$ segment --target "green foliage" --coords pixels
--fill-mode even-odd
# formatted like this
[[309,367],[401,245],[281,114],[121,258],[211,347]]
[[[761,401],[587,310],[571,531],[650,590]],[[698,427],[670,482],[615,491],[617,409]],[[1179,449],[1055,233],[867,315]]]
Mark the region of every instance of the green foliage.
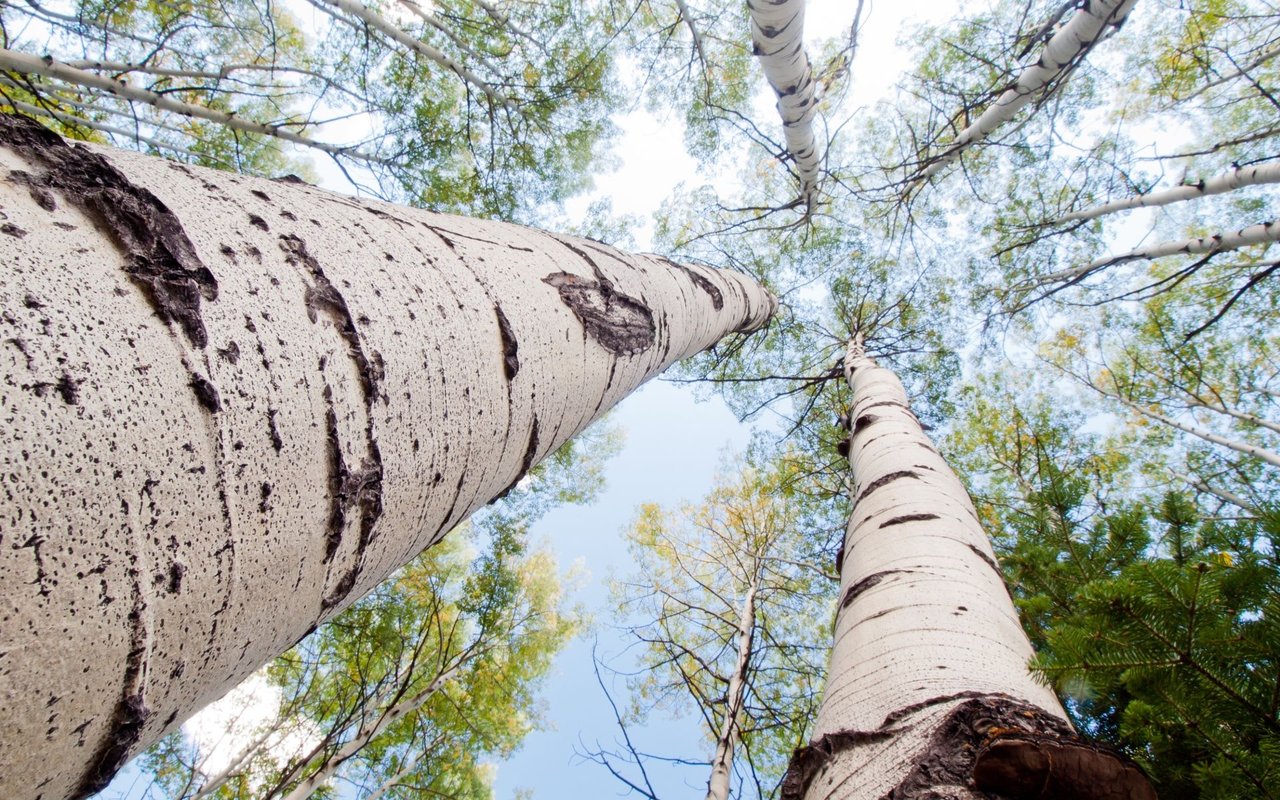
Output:
[[978,400],[949,442],[967,464],[982,514],[997,533],[1001,559],[1025,626],[1039,652],[1033,666],[1065,694],[1069,712],[1080,731],[1121,748],[1145,767],[1163,798],[1272,797],[1278,775],[1274,755],[1280,743],[1276,688],[1280,683],[1280,565],[1275,550],[1280,518],[1274,511],[1222,519],[1177,490],[1147,495],[1132,490],[1125,456],[1114,449],[1117,443],[1076,433],[1072,420],[1043,403],[1027,413]]
[[[702,731],[712,745],[733,724],[738,742],[732,765],[746,795],[775,796],[792,750],[806,741],[820,695],[827,648],[814,637],[814,620],[827,618],[837,586],[828,562],[807,545],[795,504],[796,462],[784,461],[774,465],[744,467],[740,474],[723,476],[715,489],[700,503],[673,513],[651,504],[643,507],[628,534],[637,572],[615,586],[620,619],[640,644],[638,676],[629,682],[633,695],[632,717],[644,718],[655,709],[694,713],[702,722]],[[740,705],[728,692],[740,681],[744,688]]]

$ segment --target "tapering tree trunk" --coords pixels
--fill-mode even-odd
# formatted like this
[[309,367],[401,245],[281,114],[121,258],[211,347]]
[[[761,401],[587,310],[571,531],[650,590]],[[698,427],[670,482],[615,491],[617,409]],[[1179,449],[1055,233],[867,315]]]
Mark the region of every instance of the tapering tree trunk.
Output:
[[124,761],[345,607],[476,509],[512,487],[529,468],[654,374],[732,332],[761,326],[775,307],[772,297],[748,277],[617,252],[597,243],[334,195],[291,180],[267,181],[194,168],[108,148],[69,145],[31,121],[0,116],[0,412],[0,578],[5,600],[0,616],[0,798],[82,797],[104,785]]
[[1027,668],[1033,651],[1020,625],[991,548],[964,489],[909,410],[907,396],[896,376],[872,362],[855,342],[845,362],[852,391],[850,457],[854,504],[841,557],[841,594],[827,684],[811,745],[796,752],[784,783],[783,798],[949,798],[957,800],[997,797],[1154,798],[1146,779],[1133,764],[1079,741],[1052,691],[1034,679]]
[[709,779],[706,800],[728,800],[730,794],[732,766],[741,732],[741,717],[745,707],[748,672],[751,668],[756,620],[756,599],[758,584],[753,582],[744,596],[737,627],[738,654],[733,673],[729,677],[725,700],[725,714],[711,763],[712,771]]

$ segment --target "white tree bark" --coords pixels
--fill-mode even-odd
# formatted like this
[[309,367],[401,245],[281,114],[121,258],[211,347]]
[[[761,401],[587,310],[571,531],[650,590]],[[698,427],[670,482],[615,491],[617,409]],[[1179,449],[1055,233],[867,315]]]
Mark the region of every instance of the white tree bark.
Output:
[[742,715],[746,698],[747,674],[751,664],[756,623],[756,596],[758,585],[753,583],[745,594],[740,610],[737,630],[738,652],[734,670],[730,676],[726,693],[726,706],[724,720],[718,735],[711,763],[712,771],[709,779],[706,800],[729,800],[732,765],[736,747],[740,737]]
[[1033,652],[1018,620],[993,553],[966,492],[911,413],[905,391],[893,372],[876,366],[855,343],[845,363],[852,391],[850,458],[854,504],[843,548],[841,607],[837,613],[827,687],[815,726],[815,740],[796,754],[783,785],[783,798],[824,798],[943,797],[958,800],[991,796],[978,791],[998,792],[1003,796],[1037,796],[1015,792],[1046,776],[993,768],[1007,766],[1008,756],[1039,752],[1057,756],[1070,745],[1071,729],[1053,692],[1033,678],[1027,666]]
[[475,510],[514,485],[529,468],[647,379],[733,331],[754,329],[768,320],[776,301],[749,277],[618,252],[594,242],[334,195],[296,182],[269,181],[199,169],[110,148],[72,146],[29,120],[0,119],[0,407],[0,698],[5,747],[0,749],[0,798],[49,800],[94,792],[128,758],[355,600]]
[[1147,207],[1156,207],[1234,191],[1248,186],[1280,183],[1280,161],[1249,167],[1237,167],[1230,172],[1194,183],[1125,198],[1067,214],[1054,221],[1054,224],[1083,220],[1090,220],[1121,211]]
[[146,103],[158,109],[215,122],[228,128],[276,138],[333,155],[342,155],[356,160],[374,163],[384,163],[382,159],[355,149],[323,142],[301,135],[281,126],[267,125],[242,118],[234,114],[176,100],[171,96],[132,86],[125,81],[74,68],[47,56],[43,58],[12,50],[0,49],[0,67],[20,73],[39,75],[72,85],[110,94],[135,102]]
[[1066,76],[1103,35],[1122,26],[1137,0],[1086,0],[1073,17],[1053,34],[1038,55],[1034,63],[1022,70],[1013,84],[972,123],[960,132],[944,151],[933,157],[919,172],[919,178],[927,179],[957,158],[971,146],[984,140],[1000,127],[1012,120],[1016,113],[1038,95]]
[[747,5],[751,21],[751,31],[754,53],[759,59],[766,78],[777,96],[777,108],[783,124],[785,144],[794,161],[796,173],[801,184],[800,199],[803,205],[808,206],[816,189],[820,159],[813,121],[816,111],[815,84],[810,63],[803,45],[804,0],[748,0]]
[[1035,279],[1035,285],[1043,286],[1066,281],[1078,281],[1097,271],[1125,263],[1141,260],[1150,260],[1173,255],[1197,255],[1229,251],[1259,244],[1266,244],[1280,240],[1280,224],[1276,220],[1253,225],[1240,230],[1184,240],[1164,242],[1118,255],[1104,257],[1080,266],[1058,271]]

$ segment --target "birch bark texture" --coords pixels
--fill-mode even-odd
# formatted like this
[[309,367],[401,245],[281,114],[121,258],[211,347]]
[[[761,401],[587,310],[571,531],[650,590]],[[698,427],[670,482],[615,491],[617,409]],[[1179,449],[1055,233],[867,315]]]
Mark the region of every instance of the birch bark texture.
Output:
[[215,172],[103,147],[72,145],[27,119],[0,116],[0,401],[0,699],[0,796],[11,799],[81,797],[101,788],[127,759],[352,602],[479,507],[509,489],[537,462],[658,371],[729,334],[764,325],[776,306],[770,294],[744,275],[625,254],[591,241],[338,196],[292,180],[271,181]]
[[[992,550],[965,489],[911,413],[904,386],[890,370],[876,366],[856,340],[849,349],[844,368],[852,390],[850,458],[854,504],[840,558],[841,593],[827,683],[811,744],[796,751],[783,784],[782,798],[861,800],[928,797],[967,800],[998,796],[1155,798],[1137,766],[1078,741],[1055,694],[1027,669],[1033,650],[1021,626]],[[1107,782],[1101,793],[1071,793],[1096,781]]]
[[942,152],[928,160],[919,172],[919,178],[928,179],[972,146],[985,140],[996,130],[1012,120],[1019,111],[1041,93],[1052,92],[1056,83],[1061,83],[1099,41],[1122,26],[1137,0],[1085,0],[1070,20],[1054,32],[1037,55],[1036,61],[1025,68],[1013,83],[971,124],[964,128]]
[[794,161],[796,174],[801,185],[800,202],[807,207],[811,204],[817,183],[820,160],[813,122],[816,111],[815,83],[810,62],[803,44],[804,0],[748,0],[753,51],[759,60],[766,79],[777,96],[777,109],[782,121],[786,146]]

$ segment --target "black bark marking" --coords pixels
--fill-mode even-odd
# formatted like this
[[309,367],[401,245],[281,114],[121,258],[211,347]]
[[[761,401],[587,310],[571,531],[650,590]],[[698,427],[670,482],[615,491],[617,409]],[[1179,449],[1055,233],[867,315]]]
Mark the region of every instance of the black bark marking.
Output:
[[856,598],[881,582],[889,576],[894,574],[915,572],[912,570],[894,569],[873,573],[858,581],[847,590],[841,602],[841,609],[847,608]]
[[161,319],[179,325],[195,348],[204,348],[208,341],[200,310],[201,300],[214,301],[219,291],[213,274],[203,265],[177,217],[152,192],[131,182],[105,158],[81,146],[72,146],[48,129],[28,119],[3,113],[0,117],[0,141],[48,167],[45,176],[24,176],[34,195],[37,188],[48,195],[46,204],[39,195],[36,200],[50,211],[57,207],[46,188],[55,188],[101,222],[128,259],[124,271],[143,292]]
[[930,513],[919,513],[915,514],[911,514],[894,517],[882,523],[878,527],[881,529],[910,522],[941,519],[938,515]]
[[74,406],[78,404],[80,381],[73,380],[68,374],[64,373],[55,384],[55,388],[61,398],[65,404]]
[[269,482],[262,482],[260,490],[260,498],[259,509],[260,513],[265,514],[271,510],[270,499],[273,489]]
[[326,595],[322,601],[322,613],[326,613],[344,600],[354,587],[360,568],[358,564],[348,569],[343,575],[330,594]]
[[331,388],[327,384],[322,392],[326,405],[326,425],[330,467],[329,489],[331,508],[325,536],[325,554],[322,562],[327,563],[333,559],[341,543],[349,512],[358,508],[360,521],[359,534],[356,546],[356,563],[347,570],[332,591],[322,600],[322,609],[326,611],[342,602],[353,586],[363,567],[365,550],[375,538],[373,531],[383,510],[382,495],[383,468],[379,450],[372,436],[372,421],[370,416],[368,435],[372,458],[363,460],[358,469],[350,469],[343,458]]
[[902,470],[889,473],[873,481],[860,493],[855,502],[860,502],[873,492],[881,488],[898,479],[912,478],[919,479],[921,475],[909,470]]
[[249,192],[256,197],[268,203],[271,203],[270,197],[264,192],[258,189],[254,189]]
[[248,214],[249,223],[254,226],[265,232],[269,232],[270,229],[267,223],[262,217],[255,214]]
[[508,249],[530,253],[534,252],[533,248],[515,245],[502,241],[493,240],[443,228],[424,222],[423,225],[432,231],[447,244],[451,250],[456,250],[457,241],[450,237],[456,237],[484,243]]
[[503,353],[504,372],[508,383],[512,381],[520,369],[518,357],[518,342],[511,328],[510,322],[500,306],[495,303],[494,309],[498,324]]
[[105,788],[131,755],[134,748],[141,739],[144,726],[153,714],[146,702],[145,691],[149,654],[149,636],[146,619],[147,606],[137,575],[134,571],[133,604],[128,618],[131,629],[131,648],[127,656],[123,679],[122,695],[113,712],[109,730],[90,759],[88,768],[70,797],[80,800]]
[[491,503],[506,497],[525,476],[533,465],[540,442],[539,422],[535,414],[533,418],[529,437],[523,457],[520,469],[514,480],[498,495],[494,499]]
[[881,418],[873,414],[863,414],[858,416],[853,425],[851,435],[856,436]]
[[280,246],[289,264],[304,267],[314,282],[308,288],[304,298],[309,319],[313,322],[318,320],[317,311],[323,310],[329,313],[340,334],[348,345],[350,354],[357,366],[367,404],[372,408],[372,402],[378,393],[382,370],[367,357],[360,339],[354,318],[344,297],[326,275],[317,260],[309,253],[303,240],[292,234],[280,236]]
[[683,273],[700,289],[711,297],[713,308],[718,311],[724,308],[724,298],[722,292],[707,278],[690,267],[678,263],[666,257],[661,257],[661,260],[673,268]]
[[216,352],[219,357],[233,365],[237,364],[240,356],[240,350],[236,342],[232,339],[225,348],[219,348]]
[[653,346],[656,331],[652,311],[640,301],[615,291],[611,282],[598,273],[599,280],[594,281],[566,272],[548,275],[543,281],[557,289],[562,300],[576,316],[591,339],[616,356],[641,354]]
[[1139,766],[1124,756],[1104,746],[1085,741],[1073,736],[1060,738],[1029,731],[1002,731],[982,744],[976,756],[972,769],[973,785],[980,790],[1017,800],[1051,797],[1061,800],[1157,800],[1154,788]]
[[221,409],[220,398],[215,386],[207,379],[200,375],[192,372],[189,384],[193,390],[199,403],[211,414],[218,413]]
[[278,183],[299,185],[306,186],[312,185],[295,174],[286,174],[272,178],[271,180]]
[[287,210],[283,210],[279,213],[281,217],[287,219],[287,220],[296,222],[298,219],[296,215],[291,212]]
[[966,543],[966,546],[995,572],[1003,580],[1003,575],[998,564],[993,558],[971,543]]
[[186,572],[186,567],[178,561],[170,564],[167,577],[167,589],[169,593],[174,594],[180,591],[183,578]]
[[1,233],[21,239],[28,235],[27,231],[12,223],[7,222],[0,226],[0,233]]
[[283,447],[283,442],[276,421],[278,410],[273,408],[268,408],[268,425],[269,433],[272,445],[276,452],[282,451]]

